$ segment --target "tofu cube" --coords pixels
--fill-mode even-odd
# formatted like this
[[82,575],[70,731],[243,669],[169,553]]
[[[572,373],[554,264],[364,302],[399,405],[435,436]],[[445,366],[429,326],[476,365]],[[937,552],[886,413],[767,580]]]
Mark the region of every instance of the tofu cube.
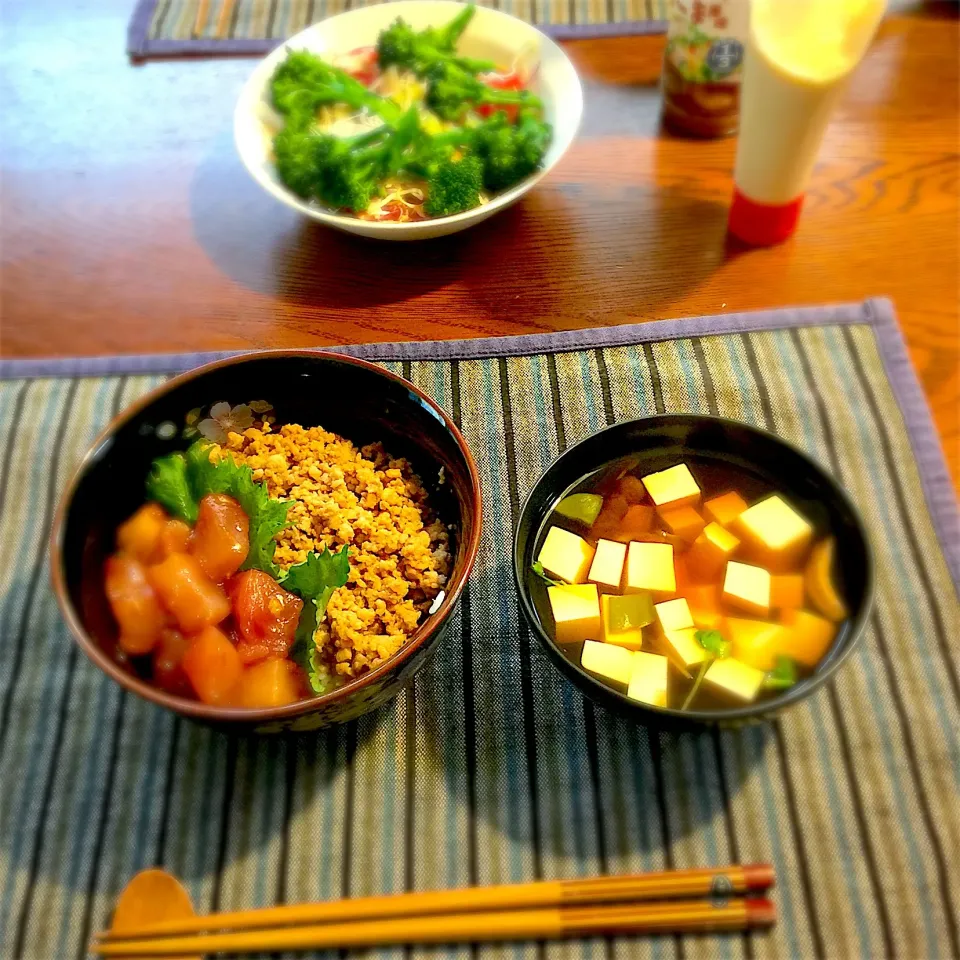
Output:
[[680,597],[672,600],[659,603],[654,606],[655,611],[660,628],[665,633],[672,631],[682,630],[694,627],[694,623],[688,603],[685,598]]
[[678,661],[685,667],[689,667],[700,664],[707,656],[707,652],[696,639],[697,627],[690,627],[683,629],[664,632],[664,640]]
[[561,527],[553,526],[548,532],[538,556],[538,560],[549,575],[572,584],[579,584],[585,582],[594,554],[594,549],[584,539]]
[[735,699],[745,702],[753,701],[761,689],[765,675],[763,671],[731,657],[714,660],[708,667],[704,675],[704,682],[714,689]]
[[809,522],[797,512],[779,495],[773,495],[748,508],[737,519],[735,529],[754,559],[774,572],[784,572],[798,565],[802,560],[812,539],[813,529]]
[[627,596],[603,595],[600,600],[601,604],[602,638],[604,642],[614,644],[632,650],[639,650],[642,646],[642,628],[654,621],[654,608],[651,596],[647,591]]
[[695,576],[704,579],[711,579],[716,577],[739,546],[740,540],[718,523],[714,521],[706,525],[694,542],[687,555],[688,570]]
[[768,615],[770,608],[771,574],[763,568],[729,560],[726,567],[723,588],[723,600],[736,607],[761,616]]
[[611,593],[620,591],[626,554],[626,544],[609,540],[600,539],[597,544],[592,563],[587,577],[588,581],[596,584],[602,593]]
[[558,644],[580,643],[586,640],[599,638],[602,632],[598,591],[594,584],[552,586],[548,588],[548,595],[555,622],[555,639]]
[[686,464],[679,464],[668,469],[642,477],[642,481],[655,505],[659,508],[674,507],[696,504],[700,499],[700,488]]
[[668,662],[665,657],[655,654],[640,652],[634,654],[633,670],[628,685],[627,696],[636,701],[659,707],[667,707]]
[[695,627],[705,630],[714,629],[723,630],[725,617],[720,607],[720,588],[717,584],[688,585],[684,591],[684,596],[687,600]]
[[624,593],[629,594],[648,590],[655,599],[668,599],[676,593],[676,580],[674,562],[674,549],[672,544],[634,541],[629,544],[626,573],[623,585]]
[[748,504],[737,492],[732,491],[704,502],[704,513],[709,520],[728,528],[747,508]]
[[796,609],[803,607],[805,594],[803,574],[780,574],[771,576],[771,607],[781,610]]
[[641,535],[649,532],[652,524],[654,508],[644,504],[632,504],[628,508],[621,521],[616,537],[619,542],[627,543]]
[[584,643],[581,658],[583,668],[607,680],[625,685],[629,684],[633,671],[634,658],[637,654],[621,646],[588,640]]
[[727,619],[727,636],[732,645],[732,654],[738,660],[763,671],[772,670],[775,666],[777,656],[784,654],[788,631],[786,627],[780,623],[748,619],[731,618]]
[[705,522],[701,515],[690,505],[679,507],[671,507],[659,511],[662,523],[666,531],[688,542],[693,542],[704,528]]
[[786,629],[783,648],[780,652],[807,667],[812,668],[821,660],[829,648],[836,634],[836,625],[825,618],[805,610],[793,610],[783,613],[782,621]]

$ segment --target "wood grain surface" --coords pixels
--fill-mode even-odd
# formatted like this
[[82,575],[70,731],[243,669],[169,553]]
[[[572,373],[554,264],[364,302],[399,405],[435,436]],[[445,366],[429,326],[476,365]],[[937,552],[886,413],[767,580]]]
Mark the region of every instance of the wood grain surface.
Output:
[[303,220],[271,199],[246,175],[232,147],[232,107],[252,64],[245,59],[175,60],[132,65],[122,51],[132,0],[3,0],[4,64],[0,87],[0,257],[0,351],[5,356],[82,355],[304,345],[515,334],[888,295],[893,298],[958,482],[960,379],[958,375],[958,139],[960,135],[957,3],[897,3],[854,79],[829,129],[798,234],[780,248],[748,251],[724,235],[735,141],[676,140],[660,133],[658,83],[663,37],[638,37],[566,43],[585,85],[586,111],[582,135],[551,177],[514,208],[456,237],[413,244],[383,244],[340,235]]

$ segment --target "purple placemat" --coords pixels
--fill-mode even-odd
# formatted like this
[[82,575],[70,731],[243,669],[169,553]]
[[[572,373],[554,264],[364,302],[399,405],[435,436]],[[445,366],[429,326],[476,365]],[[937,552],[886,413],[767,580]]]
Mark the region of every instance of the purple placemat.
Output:
[[[955,492],[938,433],[909,356],[891,301],[874,297],[860,303],[781,309],[665,320],[648,323],[506,337],[333,346],[325,349],[374,361],[459,360],[557,353],[651,343],[675,339],[805,327],[867,325],[873,330],[889,383],[903,416],[919,469],[929,509],[956,584],[960,584],[960,519]],[[0,380],[45,377],[97,377],[113,375],[177,374],[208,362],[246,351],[211,351],[189,353],[41,359],[0,359]]]

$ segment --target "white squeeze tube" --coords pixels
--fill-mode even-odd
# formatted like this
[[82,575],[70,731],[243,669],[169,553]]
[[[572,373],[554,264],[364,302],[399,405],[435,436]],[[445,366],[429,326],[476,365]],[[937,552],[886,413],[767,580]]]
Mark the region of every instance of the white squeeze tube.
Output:
[[884,12],[885,0],[753,0],[742,82],[740,130],[734,178],[735,189],[729,224],[730,232],[751,245],[769,245],[786,239],[795,230],[807,184],[832,112],[851,73],[864,56]]

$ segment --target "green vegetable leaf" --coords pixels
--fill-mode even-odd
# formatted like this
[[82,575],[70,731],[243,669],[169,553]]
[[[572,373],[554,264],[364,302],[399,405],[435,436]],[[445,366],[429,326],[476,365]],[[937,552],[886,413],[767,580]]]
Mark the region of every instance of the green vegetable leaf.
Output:
[[330,681],[317,658],[317,650],[314,639],[319,621],[333,592],[347,582],[349,571],[348,547],[344,546],[338,553],[331,553],[326,546],[322,554],[311,552],[303,562],[289,568],[281,582],[284,588],[300,596],[304,604],[290,656],[304,668],[313,691],[318,694],[327,691]]
[[536,561],[531,564],[531,569],[534,574],[551,586],[561,586],[563,582],[552,578],[547,575],[540,561]]
[[333,554],[326,546],[322,554],[311,552],[303,562],[290,567],[280,582],[284,588],[299,595],[304,600],[311,599],[316,602],[319,614],[323,612],[334,590],[346,584],[349,573],[348,547],[344,546],[339,552]]
[[269,498],[266,487],[253,481],[250,467],[237,467],[230,457],[221,463],[230,463],[237,471],[229,488],[224,491],[236,499],[250,519],[249,537],[250,543],[248,555],[241,569],[260,569],[279,579],[280,571],[274,560],[276,545],[275,536],[288,525],[287,516],[291,503]]
[[146,482],[148,499],[159,503],[173,516],[193,525],[197,519],[197,502],[194,496],[188,479],[187,462],[183,453],[177,452],[154,460]]
[[798,680],[796,662],[787,656],[777,656],[773,670],[767,673],[763,685],[765,689],[776,690],[786,689],[794,685]]
[[721,659],[729,656],[730,650],[730,643],[724,640],[721,634],[718,630],[697,630],[694,636],[698,643],[708,652],[713,655],[713,658]]

